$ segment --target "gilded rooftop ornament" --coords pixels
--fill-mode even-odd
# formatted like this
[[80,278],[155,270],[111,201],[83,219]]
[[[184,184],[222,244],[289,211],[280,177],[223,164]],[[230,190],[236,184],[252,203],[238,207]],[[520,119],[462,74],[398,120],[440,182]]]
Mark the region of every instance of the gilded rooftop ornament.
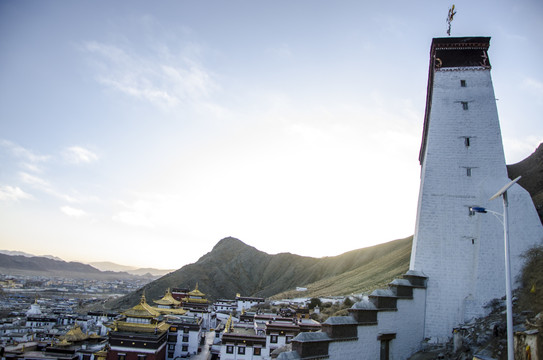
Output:
[[448,14],[446,21],[448,25],[447,34],[449,37],[451,34],[451,23],[453,20],[454,16],[456,13],[455,9],[455,5],[453,4],[451,8],[449,9]]

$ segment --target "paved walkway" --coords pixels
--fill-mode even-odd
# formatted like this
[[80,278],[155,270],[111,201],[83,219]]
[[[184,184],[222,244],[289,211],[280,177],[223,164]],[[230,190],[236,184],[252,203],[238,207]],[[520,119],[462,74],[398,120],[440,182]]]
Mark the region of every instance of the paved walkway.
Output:
[[213,331],[211,332],[207,332],[206,334],[206,338],[205,345],[202,345],[202,349],[200,353],[192,356],[189,358],[192,360],[208,360],[210,357],[210,347],[213,343],[213,341],[215,337],[215,332]]

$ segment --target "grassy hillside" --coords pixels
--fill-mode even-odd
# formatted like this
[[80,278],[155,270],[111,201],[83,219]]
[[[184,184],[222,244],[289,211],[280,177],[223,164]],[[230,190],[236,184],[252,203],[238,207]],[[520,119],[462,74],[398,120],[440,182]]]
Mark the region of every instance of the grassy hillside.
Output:
[[[112,308],[125,308],[137,304],[143,290],[149,300],[159,299],[167,288],[178,287],[194,288],[197,282],[200,290],[208,295],[209,299],[234,298],[237,293],[247,296],[270,297],[277,294],[295,290],[297,286],[311,288],[310,292],[339,295],[357,293],[381,286],[407,270],[409,261],[412,237],[356,250],[334,257],[319,258],[305,257],[288,253],[269,255],[234,238],[224,238],[208,253],[200,258],[196,263],[187,265],[147,285],[143,289],[107,304]],[[291,292],[297,296],[301,293]]]
[[[412,236],[408,238],[385,244],[386,246],[379,245],[373,248],[374,251],[361,252],[357,254],[358,250],[342,255],[346,258],[360,256],[365,257],[372,253],[373,258],[368,258],[359,266],[353,269],[318,281],[307,285],[307,291],[301,292],[291,290],[277,294],[272,298],[290,298],[303,296],[306,297],[314,297],[340,295],[357,294],[365,292],[370,292],[375,289],[385,287],[390,281],[401,276],[408,270],[411,252]],[[370,250],[370,248],[363,250]]]
[[543,224],[543,145],[541,143],[534,153],[525,159],[515,164],[509,165],[507,166],[509,178],[514,179],[520,175],[522,176],[518,183],[529,192]]

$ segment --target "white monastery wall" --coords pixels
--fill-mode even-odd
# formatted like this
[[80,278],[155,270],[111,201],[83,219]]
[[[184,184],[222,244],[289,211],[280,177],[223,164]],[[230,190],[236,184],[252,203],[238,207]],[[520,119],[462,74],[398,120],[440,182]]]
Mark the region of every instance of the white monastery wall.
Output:
[[390,341],[390,360],[400,360],[407,359],[410,355],[418,350],[423,336],[424,323],[425,289],[413,289],[413,290],[413,299],[399,299],[397,303],[397,311],[380,311],[377,316],[378,324],[366,326],[358,326],[357,331],[358,341],[334,341],[330,343],[329,348],[330,360],[358,359],[380,359],[381,343],[377,336],[384,334],[396,334],[396,338]]
[[359,335],[359,341],[354,340],[348,341],[334,341],[329,343],[328,352],[329,356],[328,360],[362,359],[371,359],[375,358],[372,356],[374,353],[373,349],[360,346],[360,332]]
[[[484,315],[483,305],[492,299],[502,297],[505,293],[504,264],[503,225],[490,214],[469,215],[469,206],[481,206],[503,213],[501,198],[489,203],[488,199],[509,181],[507,174],[494,93],[489,69],[466,69],[453,68],[454,70],[437,70],[434,74],[432,104],[422,169],[417,218],[410,269],[423,272],[428,278],[425,336],[445,340],[451,336],[452,328],[474,316]],[[516,185],[510,191],[510,213],[516,220],[511,219],[513,278],[517,275],[521,267],[518,256],[528,248],[541,240],[541,225],[528,193]],[[466,87],[460,86],[460,80],[465,80]],[[469,136],[469,147],[465,144]],[[471,171],[468,177],[468,167]]]

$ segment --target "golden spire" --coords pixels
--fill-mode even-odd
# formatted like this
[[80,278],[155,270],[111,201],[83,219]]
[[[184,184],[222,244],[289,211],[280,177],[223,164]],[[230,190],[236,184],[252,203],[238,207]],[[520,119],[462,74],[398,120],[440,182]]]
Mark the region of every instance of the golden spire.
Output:
[[146,303],[145,290],[146,289],[143,289],[141,298],[140,300],[140,304],[142,304]]
[[226,323],[224,332],[227,333],[229,333],[231,330],[232,320],[232,316],[231,313]]

